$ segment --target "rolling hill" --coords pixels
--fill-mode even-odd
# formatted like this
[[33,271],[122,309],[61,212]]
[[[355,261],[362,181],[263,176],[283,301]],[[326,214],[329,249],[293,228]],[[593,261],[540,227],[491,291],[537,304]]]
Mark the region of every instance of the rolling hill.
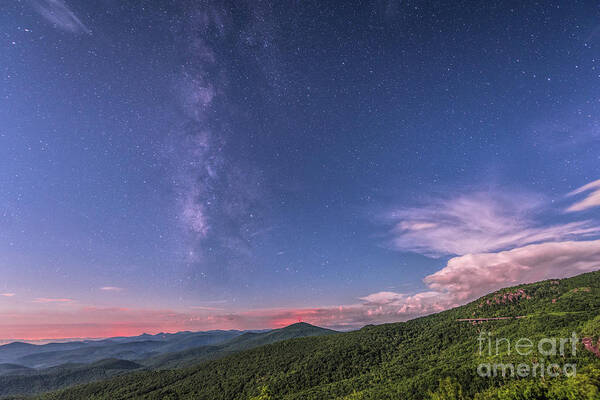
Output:
[[[365,327],[357,331],[313,337],[290,339],[239,352],[187,368],[136,373],[43,395],[39,399],[119,399],[132,398],[155,399],[242,399],[246,400],[401,399],[521,399],[600,399],[600,360],[593,351],[600,332],[600,271],[561,280],[551,280],[504,289],[457,308],[406,322]],[[522,355],[502,345],[493,352],[477,352],[480,334],[514,343],[523,337],[535,343],[547,338],[570,338],[574,331],[578,336],[575,353],[542,355],[537,353]],[[476,372],[481,365],[522,364],[539,366],[540,362],[549,367],[576,364],[578,375],[540,378],[528,375],[519,379],[513,374],[482,376]]]
[[7,375],[24,374],[35,373],[35,370],[18,364],[2,363],[4,364],[0,364],[0,376],[3,375]]
[[[64,364],[42,369],[33,369],[14,364],[0,364],[0,371],[5,371],[4,376],[0,376],[0,396],[33,394],[103,379],[140,369],[163,369],[178,366],[197,364],[205,360],[218,358],[244,350],[275,342],[293,338],[324,335],[337,333],[334,331],[302,323],[297,323],[284,328],[267,331],[251,331],[228,336],[233,337],[216,345],[201,346],[181,351],[168,353],[148,358],[143,358],[135,362],[122,359],[113,358],[87,363],[87,359],[96,359],[100,355],[112,354],[133,357],[137,354],[146,354],[147,349],[154,349],[156,340],[148,340],[150,335],[136,337],[147,339],[143,341],[127,340],[110,340],[111,346],[94,346],[78,348],[61,352],[57,350],[32,354],[19,358],[34,364],[47,359],[56,360],[66,360]],[[180,340],[171,341],[162,348],[179,348],[205,342],[197,338],[205,336],[203,331],[193,335],[189,332],[184,335],[175,334],[171,336],[179,336]]]
[[318,336],[338,333],[335,331],[318,327],[305,323],[297,323],[286,327],[265,332],[247,332],[230,340],[214,346],[204,346],[179,352],[169,353],[139,361],[143,364],[154,369],[163,369],[189,366],[206,360],[218,358],[241,351],[268,344],[295,338]]
[[145,334],[133,337],[120,337],[101,340],[60,343],[51,343],[43,345],[36,345],[19,342],[14,342],[0,347],[0,363],[19,365],[25,367],[42,369],[69,363],[91,363],[108,358],[117,358],[129,360],[141,359],[159,354],[183,350],[196,347],[220,343],[246,333],[245,331],[209,331],[205,332],[180,332],[173,334],[162,333],[155,335]]
[[30,370],[25,374],[20,373],[16,374],[7,374],[0,377],[0,396],[4,396],[25,395],[44,392],[70,386],[84,382],[89,382],[112,377],[141,368],[141,365],[131,361],[115,359],[106,359],[90,364],[68,364],[41,370]]

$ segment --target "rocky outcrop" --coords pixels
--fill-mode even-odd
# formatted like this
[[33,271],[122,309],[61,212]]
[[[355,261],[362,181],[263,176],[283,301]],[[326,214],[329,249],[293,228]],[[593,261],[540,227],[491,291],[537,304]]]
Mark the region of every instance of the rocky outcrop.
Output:
[[500,304],[504,304],[517,301],[524,299],[531,299],[532,297],[527,294],[523,289],[519,289],[515,291],[497,294],[491,298],[481,302],[478,307],[480,308],[484,307],[487,303],[487,305]]
[[600,340],[599,340],[594,347],[593,340],[593,339],[589,337],[585,337],[583,338],[582,339],[582,343],[585,349],[593,353],[598,357],[600,358]]

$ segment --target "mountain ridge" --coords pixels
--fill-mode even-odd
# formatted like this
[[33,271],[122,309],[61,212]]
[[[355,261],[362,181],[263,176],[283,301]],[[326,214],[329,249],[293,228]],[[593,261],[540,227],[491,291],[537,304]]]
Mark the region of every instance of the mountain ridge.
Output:
[[[91,382],[112,377],[136,370],[162,369],[171,367],[170,363],[176,365],[188,365],[225,356],[243,350],[274,342],[296,337],[330,334],[337,332],[303,323],[299,323],[273,330],[248,332],[228,338],[223,336],[223,344],[206,345],[177,352],[167,353],[162,357],[158,355],[132,360],[127,360],[113,357],[101,359],[90,363],[79,363],[71,361],[62,364],[41,369],[28,368],[21,365],[11,364],[5,368],[5,373],[0,375],[0,396],[7,396],[20,395],[59,389],[73,384]],[[84,347],[57,353],[67,360],[72,360],[72,351],[81,352],[85,355],[92,350],[103,350],[103,345],[90,348]],[[148,340],[140,342],[117,342],[112,348],[123,346],[152,346],[155,341]],[[25,360],[42,357],[53,356],[52,352],[43,352],[26,356]],[[243,336],[240,340],[234,340]]]

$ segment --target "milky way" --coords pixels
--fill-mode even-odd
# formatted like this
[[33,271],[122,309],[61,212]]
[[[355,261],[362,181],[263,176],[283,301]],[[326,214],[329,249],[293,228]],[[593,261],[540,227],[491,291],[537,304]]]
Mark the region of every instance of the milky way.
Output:
[[[235,9],[230,9],[217,2],[208,2],[198,5],[185,6],[182,11],[181,31],[174,33],[185,50],[184,60],[174,88],[186,118],[177,126],[169,137],[168,156],[175,172],[173,178],[180,222],[189,235],[184,255],[192,273],[200,271],[201,276],[219,275],[224,279],[236,279],[232,274],[247,271],[252,260],[252,240],[263,228],[266,221],[264,214],[266,190],[265,181],[257,164],[238,153],[254,145],[253,133],[237,126],[244,124],[255,105],[248,99],[236,98],[236,81],[253,79],[252,74],[264,80],[266,93],[274,91],[269,87],[273,72],[266,65],[274,55],[268,49],[272,39],[263,27],[268,24],[270,6],[238,3]],[[217,267],[206,269],[212,264]]]

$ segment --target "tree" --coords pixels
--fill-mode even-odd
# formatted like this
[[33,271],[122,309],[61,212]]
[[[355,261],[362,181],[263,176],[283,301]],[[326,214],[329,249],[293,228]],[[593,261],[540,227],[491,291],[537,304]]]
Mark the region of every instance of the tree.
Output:
[[429,398],[431,400],[467,400],[467,398],[463,395],[462,386],[455,380],[448,377],[440,380],[438,389],[434,393],[430,393]]
[[266,385],[261,388],[261,392],[258,396],[252,397],[251,396],[250,400],[272,400],[271,392],[268,387]]

